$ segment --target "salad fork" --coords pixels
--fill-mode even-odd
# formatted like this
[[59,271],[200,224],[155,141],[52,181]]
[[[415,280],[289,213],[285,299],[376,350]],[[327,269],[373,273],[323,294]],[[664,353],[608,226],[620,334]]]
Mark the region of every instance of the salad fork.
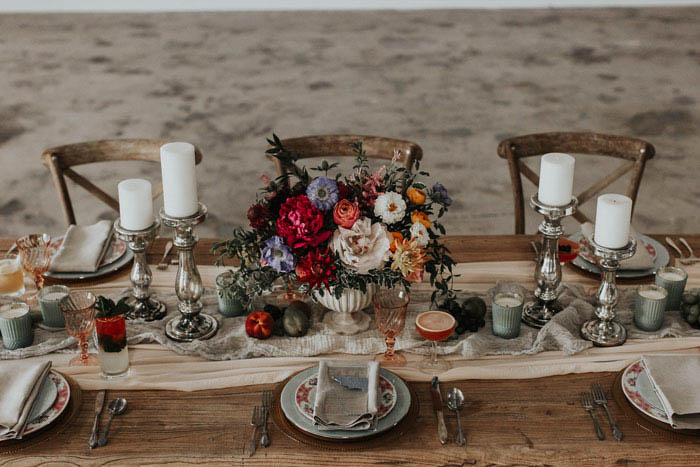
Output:
[[604,434],[599,424],[595,415],[595,409],[592,398],[591,394],[587,392],[580,392],[581,402],[584,409],[590,414],[593,421],[594,426],[596,434],[599,440],[604,440],[605,438]]
[[246,452],[247,456],[250,457],[255,453],[256,447],[256,434],[259,427],[263,426],[264,422],[263,411],[260,406],[255,406],[251,422],[251,426],[253,426],[253,431],[251,440],[247,447]]
[[617,426],[611,414],[607,405],[607,399],[603,390],[599,383],[596,383],[591,386],[594,401],[597,405],[601,405],[605,410],[607,414],[613,433],[614,437],[619,441],[623,440],[623,435]]

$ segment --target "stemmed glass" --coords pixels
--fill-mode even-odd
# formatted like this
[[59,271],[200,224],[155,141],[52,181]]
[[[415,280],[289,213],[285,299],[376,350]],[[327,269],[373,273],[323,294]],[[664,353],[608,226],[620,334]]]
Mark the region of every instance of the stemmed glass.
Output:
[[449,362],[444,360],[438,360],[437,353],[437,342],[446,340],[453,332],[456,327],[456,319],[450,314],[442,311],[434,310],[430,310],[419,314],[416,319],[415,325],[418,332],[421,336],[431,342],[431,355],[421,361],[419,368],[422,372],[431,375],[435,375],[444,372],[450,368]]
[[404,328],[407,309],[410,299],[407,291],[399,289],[381,289],[374,296],[373,301],[375,313],[375,320],[379,331],[385,335],[385,339],[387,350],[383,355],[379,355],[374,358],[375,361],[379,361],[383,366],[406,366],[406,359],[404,356],[394,352],[395,338]]
[[[42,290],[44,283],[44,279],[43,274],[49,269],[51,261],[50,242],[50,236],[47,234],[32,234],[19,238],[16,243],[19,250],[23,269],[32,276],[36,285],[37,291]],[[36,295],[32,298],[36,299]]]
[[79,340],[79,346],[81,354],[70,361],[69,366],[85,366],[98,365],[98,360],[95,354],[88,354],[88,342],[87,337],[91,334],[95,327],[95,306],[96,298],[91,292],[81,291],[72,291],[59,301],[59,306],[64,316],[66,325],[66,329],[69,334]]

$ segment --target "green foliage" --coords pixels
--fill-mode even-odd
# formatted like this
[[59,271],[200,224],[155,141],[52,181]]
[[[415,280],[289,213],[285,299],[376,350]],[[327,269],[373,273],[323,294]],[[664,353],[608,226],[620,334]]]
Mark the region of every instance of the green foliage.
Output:
[[126,313],[131,310],[131,307],[126,303],[127,297],[122,297],[116,304],[112,299],[99,295],[101,296],[97,296],[95,308],[96,308],[96,318],[102,318],[118,316]]

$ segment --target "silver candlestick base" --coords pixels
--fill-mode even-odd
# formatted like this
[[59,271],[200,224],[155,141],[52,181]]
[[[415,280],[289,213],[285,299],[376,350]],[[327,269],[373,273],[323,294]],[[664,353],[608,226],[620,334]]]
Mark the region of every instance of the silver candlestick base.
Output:
[[179,300],[178,308],[181,316],[172,319],[166,325],[165,333],[170,339],[180,342],[190,342],[194,340],[211,338],[217,331],[219,325],[216,319],[206,314],[200,313],[202,306],[200,299],[204,290],[201,278],[195,262],[194,248],[198,240],[193,233],[194,227],[204,221],[207,215],[207,207],[200,203],[198,212],[188,217],[173,217],[166,214],[164,208],[159,212],[164,225],[175,229],[173,244],[178,250],[178,267],[175,286],[177,296]]
[[134,254],[134,260],[130,276],[133,287],[132,297],[126,301],[131,308],[126,314],[126,319],[141,319],[148,321],[162,319],[166,313],[166,305],[151,297],[149,291],[149,287],[152,280],[152,274],[145,256],[145,251],[157,235],[160,228],[160,222],[157,218],[151,226],[143,230],[136,231],[127,229],[121,226],[120,217],[114,221],[114,230],[118,238],[126,242],[128,247]]
[[583,338],[590,341],[596,346],[604,347],[621,345],[626,341],[627,333],[625,328],[620,324],[614,321],[616,315],[615,308],[619,298],[616,286],[616,273],[620,266],[620,262],[633,256],[636,250],[636,241],[631,237],[629,242],[624,248],[612,249],[601,246],[591,239],[590,243],[594,254],[598,258],[601,269],[601,283],[596,294],[597,306],[595,314],[597,318],[586,322],[582,325],[580,333]]
[[530,207],[536,212],[543,215],[544,219],[539,226],[539,230],[543,235],[543,239],[534,276],[537,287],[534,293],[537,301],[526,304],[523,310],[522,322],[534,328],[542,328],[557,313],[561,311],[562,307],[557,299],[557,290],[562,278],[561,266],[558,256],[558,238],[564,234],[561,224],[562,218],[575,214],[578,202],[576,198],[572,196],[572,201],[564,206],[551,206],[541,203],[536,193],[530,200]]

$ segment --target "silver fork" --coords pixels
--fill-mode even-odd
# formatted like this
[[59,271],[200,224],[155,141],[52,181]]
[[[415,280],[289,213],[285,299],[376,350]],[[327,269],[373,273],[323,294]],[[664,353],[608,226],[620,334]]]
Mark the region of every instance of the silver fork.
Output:
[[595,409],[592,398],[591,394],[587,392],[580,392],[581,402],[584,409],[590,414],[593,421],[596,434],[599,440],[604,440],[605,436],[599,424],[595,415]]
[[166,259],[171,250],[173,246],[173,242],[172,241],[168,241],[166,245],[165,250],[160,262],[159,263],[156,268],[159,270],[166,270],[168,267],[168,263]]
[[679,240],[688,250],[690,252],[690,256],[684,259],[688,262],[689,265],[692,262],[700,262],[700,258],[697,257],[688,243],[683,237],[680,237]]
[[256,437],[257,429],[262,426],[264,421],[262,408],[259,406],[255,406],[251,422],[251,426],[253,426],[253,431],[251,440],[245,452],[249,458],[255,453],[256,447]]
[[269,412],[271,405],[271,390],[264,390],[262,396],[262,403],[263,417],[262,434],[260,443],[262,447],[266,448],[270,445],[270,441],[268,432],[267,421]]
[[623,440],[623,435],[617,426],[611,414],[607,405],[607,399],[603,390],[599,383],[595,383],[591,385],[591,389],[595,403],[603,407],[607,414],[613,433],[614,437],[619,441]]

